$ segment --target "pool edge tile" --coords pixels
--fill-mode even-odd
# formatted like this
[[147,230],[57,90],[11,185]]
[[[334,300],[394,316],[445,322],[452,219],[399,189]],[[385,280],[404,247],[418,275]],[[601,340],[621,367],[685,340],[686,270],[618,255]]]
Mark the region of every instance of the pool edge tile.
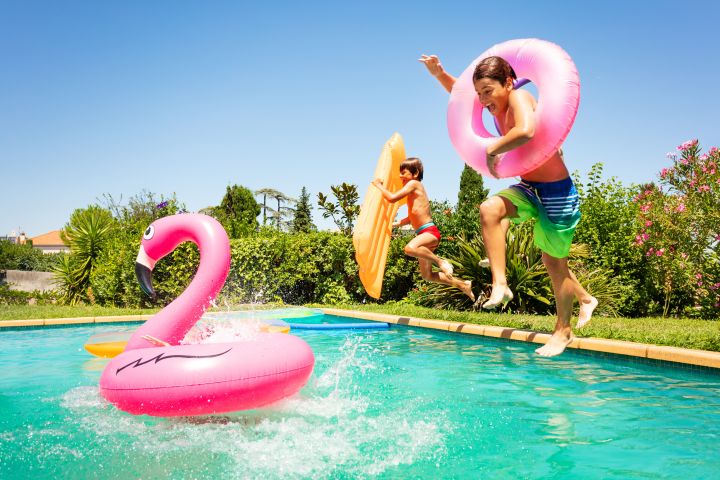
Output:
[[579,349],[630,356],[647,358],[647,353],[650,345],[633,342],[618,340],[603,339],[591,337],[579,337]]
[[59,318],[45,319],[43,325],[63,325],[86,324],[90,324],[95,323],[95,317],[75,317],[71,318]]
[[647,352],[647,358],[653,359],[701,366],[715,368],[720,368],[720,353],[700,350],[685,349],[677,347],[650,345]]
[[428,328],[445,331],[448,331],[450,326],[450,322],[445,321],[441,320],[425,319],[420,319],[417,326],[421,327]]
[[41,319],[31,319],[29,320],[8,320],[0,321],[0,329],[4,327],[28,327],[45,326],[45,320]]

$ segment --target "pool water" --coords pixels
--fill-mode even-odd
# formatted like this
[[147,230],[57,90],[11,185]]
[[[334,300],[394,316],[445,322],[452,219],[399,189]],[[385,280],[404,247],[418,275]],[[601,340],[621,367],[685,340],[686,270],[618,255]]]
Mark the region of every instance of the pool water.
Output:
[[[220,416],[170,419],[132,416],[117,410],[98,394],[98,379],[107,360],[93,358],[83,350],[83,342],[95,333],[135,329],[137,324],[0,331],[0,478],[452,478],[717,478],[720,465],[720,374],[689,370],[570,352],[552,360],[534,355],[535,345],[410,327],[396,327],[386,330],[297,331],[313,348],[317,362],[311,379],[298,395],[266,408]],[[345,322],[349,320],[325,315],[321,322]]]

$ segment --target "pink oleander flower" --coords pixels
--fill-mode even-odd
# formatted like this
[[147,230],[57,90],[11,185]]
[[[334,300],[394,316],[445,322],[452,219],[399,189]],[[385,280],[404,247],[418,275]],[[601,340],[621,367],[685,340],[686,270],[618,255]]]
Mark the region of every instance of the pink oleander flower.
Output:
[[718,241],[720,241],[720,234],[719,234],[715,236],[715,240]]
[[686,159],[684,157],[681,161],[682,164],[684,165],[688,165],[689,163],[690,162]]
[[661,256],[664,254],[665,250],[664,248],[660,248],[655,252],[656,256],[660,257]]
[[689,140],[678,146],[677,149],[679,151],[683,151],[687,150],[692,147],[696,146],[698,144],[698,140],[696,139],[692,139],[694,140]]
[[713,155],[718,152],[720,151],[717,147],[711,147],[708,153],[709,155]]
[[701,185],[698,189],[699,192],[706,192],[710,191],[710,187],[707,185]]
[[645,227],[650,227],[653,223],[652,221],[648,220],[647,222],[646,220]]
[[689,256],[685,253],[681,253],[681,257],[684,259],[687,259],[688,257]]
[[642,235],[643,241],[647,241],[650,237],[650,235],[646,233],[643,233]]
[[706,153],[707,154],[702,154],[699,158],[699,160],[704,161],[706,161],[709,157],[710,156]]
[[686,207],[684,203],[681,203],[677,206],[676,211],[679,212],[684,212],[686,209]]
[[697,273],[695,276],[696,279],[701,279],[703,277],[702,273]]
[[640,207],[641,212],[645,213],[649,211],[651,207],[651,204],[645,204]]
[[665,178],[668,174],[670,170],[671,169],[665,168],[663,168],[660,173],[661,178]]

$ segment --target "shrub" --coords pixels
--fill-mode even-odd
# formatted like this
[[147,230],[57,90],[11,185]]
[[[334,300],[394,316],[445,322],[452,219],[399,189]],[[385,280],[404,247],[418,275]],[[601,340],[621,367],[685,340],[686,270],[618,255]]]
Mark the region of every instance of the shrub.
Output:
[[46,254],[39,250],[34,248],[29,244],[18,244],[5,240],[0,240],[0,270],[44,271],[51,271],[54,266],[57,265],[64,253],[50,254]]
[[667,154],[673,165],[660,171],[658,184],[645,185],[635,199],[639,224],[635,244],[643,254],[652,273],[651,279],[662,298],[661,310],[664,317],[670,314],[716,318],[720,307],[720,206],[720,150],[714,147],[707,153],[701,155],[697,140],[691,140],[677,147],[679,154],[673,153]]
[[599,163],[593,165],[588,175],[588,179],[584,184],[575,173],[575,183],[579,193],[582,217],[575,234],[574,241],[578,244],[586,244],[589,248],[589,255],[583,259],[584,268],[592,270],[608,270],[620,285],[617,299],[618,313],[625,316],[642,316],[647,314],[653,293],[647,282],[649,270],[642,254],[633,246],[638,224],[635,206],[632,201],[638,187],[633,186],[626,187],[615,177],[602,181],[603,165]]

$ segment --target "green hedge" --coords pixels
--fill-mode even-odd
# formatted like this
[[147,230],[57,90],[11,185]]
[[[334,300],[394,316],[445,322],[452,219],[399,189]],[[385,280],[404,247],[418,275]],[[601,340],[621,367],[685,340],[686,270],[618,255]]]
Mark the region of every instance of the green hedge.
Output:
[[58,258],[65,254],[46,254],[39,250],[34,248],[29,244],[25,244],[19,245],[6,240],[0,240],[0,270],[44,271],[50,271],[54,265],[58,264]]
[[[263,302],[281,302],[293,304],[316,302],[330,305],[339,303],[373,301],[367,296],[360,282],[351,238],[338,233],[318,232],[294,234],[275,231],[231,240],[231,267],[226,283],[217,300],[218,305]],[[151,303],[141,291],[134,276],[134,265],[139,245],[139,239],[115,237],[109,247],[102,253],[92,274],[90,283],[95,301],[99,304],[137,308],[169,303],[187,287],[197,269],[199,258],[197,247],[190,243],[183,244],[166,258],[157,263],[153,276],[153,282],[158,295],[157,303]],[[396,238],[391,243],[382,295],[383,301],[399,300],[405,297],[418,277],[417,261],[404,255],[403,248],[408,239]]]

